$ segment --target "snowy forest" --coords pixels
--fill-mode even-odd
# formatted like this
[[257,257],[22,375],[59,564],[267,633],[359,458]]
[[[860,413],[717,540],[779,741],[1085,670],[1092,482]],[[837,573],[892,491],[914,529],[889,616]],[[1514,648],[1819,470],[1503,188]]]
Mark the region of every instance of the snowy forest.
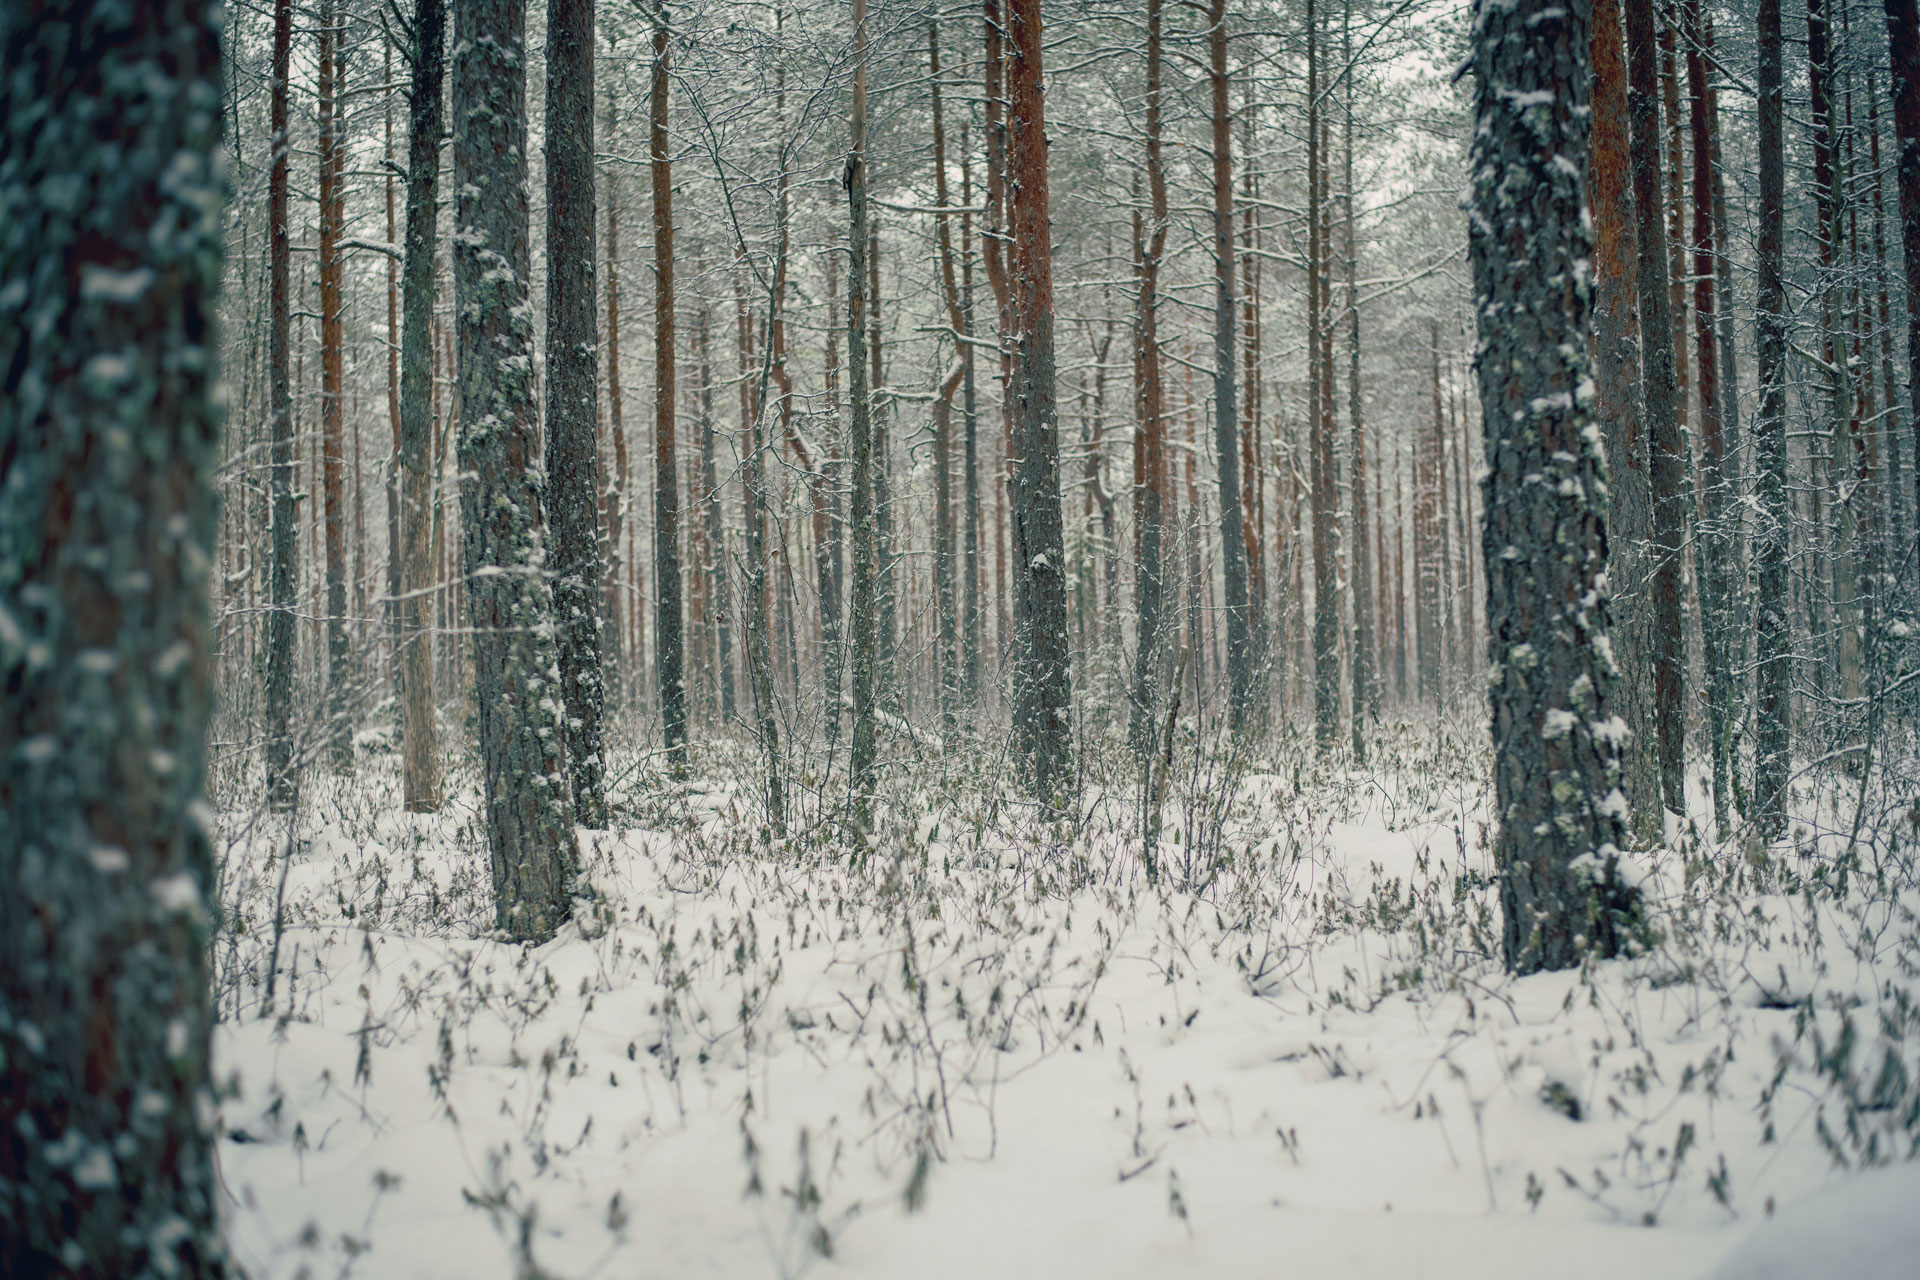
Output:
[[1908,1280],[1920,1272],[1920,119],[1917,0],[11,0],[7,0],[0,4],[0,1275],[11,1277],[1372,1277]]

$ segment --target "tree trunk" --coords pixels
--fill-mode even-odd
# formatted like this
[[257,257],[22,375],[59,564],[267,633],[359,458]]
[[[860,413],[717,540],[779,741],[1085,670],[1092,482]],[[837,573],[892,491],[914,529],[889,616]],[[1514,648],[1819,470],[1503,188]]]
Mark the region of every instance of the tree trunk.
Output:
[[1425,440],[1414,444],[1414,537],[1418,683],[1421,696],[1438,704],[1444,699],[1441,685],[1444,602],[1441,581],[1444,546],[1438,510],[1440,487],[1438,458],[1445,433],[1439,350],[1439,323],[1435,320],[1429,322],[1432,427]]
[[347,627],[343,321],[341,230],[344,201],[341,190],[345,150],[341,112],[343,60],[338,50],[340,17],[337,0],[321,0],[318,15],[318,265],[322,378],[321,401],[321,485],[323,492],[326,641],[327,735],[330,762],[336,770],[351,770],[354,752],[349,704],[351,655]]
[[1162,0],[1147,0],[1146,143],[1151,226],[1142,230],[1136,212],[1135,251],[1139,281],[1138,313],[1135,330],[1135,357],[1139,423],[1135,446],[1136,608],[1136,664],[1130,722],[1130,743],[1141,761],[1149,762],[1154,754],[1160,695],[1158,675],[1164,659],[1166,475],[1165,446],[1165,400],[1157,329],[1158,277],[1169,221],[1161,148]]
[[1346,310],[1348,323],[1348,403],[1350,436],[1353,623],[1351,738],[1356,761],[1366,759],[1366,720],[1378,715],[1378,700],[1374,663],[1374,629],[1367,456],[1361,377],[1361,335],[1357,278],[1358,246],[1353,167],[1354,75],[1351,29],[1352,4],[1349,0],[1343,9],[1343,55],[1346,94],[1343,127]]
[[1308,276],[1309,410],[1310,428],[1309,453],[1314,569],[1314,607],[1313,640],[1316,744],[1325,752],[1337,741],[1340,697],[1340,623],[1334,525],[1337,515],[1334,411],[1330,362],[1330,248],[1327,244],[1327,166],[1320,73],[1320,42],[1314,0],[1307,0],[1307,141],[1309,249]]
[[[1814,504],[1814,524],[1809,535],[1817,548],[1809,597],[1817,657],[1808,674],[1816,693],[1826,692],[1830,661],[1840,697],[1853,697],[1858,687],[1858,647],[1854,613],[1854,554],[1845,507],[1849,486],[1845,466],[1852,397],[1841,334],[1843,303],[1841,287],[1845,266],[1840,260],[1844,202],[1834,85],[1836,71],[1831,26],[1824,0],[1807,0],[1809,106],[1813,160],[1821,350],[1828,414],[1825,455],[1817,460],[1809,494]],[[1832,528],[1827,526],[1830,500]]]
[[[1756,579],[1756,734],[1753,799],[1756,823],[1764,836],[1775,837],[1785,828],[1791,741],[1792,622],[1788,575],[1789,537],[1786,422],[1786,304],[1783,248],[1785,219],[1782,37],[1780,0],[1760,0],[1758,15],[1758,150],[1759,166],[1758,293],[1756,303],[1756,352],[1760,394],[1755,435],[1755,505],[1752,547]],[[1909,246],[1920,250],[1920,220],[1911,222]]]
[[877,623],[877,575],[874,517],[874,440],[870,384],[867,255],[870,247],[865,163],[867,42],[865,0],[854,0],[856,63],[850,118],[850,148],[845,173],[849,202],[848,351],[851,409],[849,448],[852,470],[849,531],[852,537],[850,593],[852,721],[850,751],[850,777],[856,822],[868,821],[876,765],[877,743],[875,704],[878,680]]
[[1219,488],[1219,520],[1224,591],[1230,723],[1237,731],[1246,727],[1253,700],[1253,658],[1249,628],[1247,573],[1241,493],[1239,424],[1235,364],[1236,323],[1235,304],[1236,251],[1233,217],[1231,126],[1227,56],[1227,0],[1210,0],[1208,42],[1211,103],[1214,258],[1214,429]]
[[1916,530],[1913,558],[1920,559],[1920,19],[1915,0],[1884,0],[1889,37],[1899,205],[1901,220],[1901,252],[1906,278],[1909,417],[1912,427],[1913,508]]
[[[387,258],[386,388],[391,442],[387,465],[383,467],[387,542],[386,623],[392,647],[391,677],[396,698],[404,700],[403,664],[400,657],[399,596],[401,591],[403,547],[400,531],[399,459],[402,433],[400,406],[400,259],[397,253]],[[388,171],[383,181],[387,244],[396,246],[400,241],[394,178],[394,79],[391,35],[383,36],[383,161]]]
[[602,829],[608,822],[604,750],[601,622],[604,604],[598,447],[598,337],[595,324],[594,55],[593,0],[548,0],[546,132],[547,231],[546,442],[547,509],[551,525],[551,566],[568,763],[576,823]]
[[1254,75],[1248,69],[1243,117],[1242,234],[1240,282],[1242,299],[1242,376],[1246,397],[1246,428],[1241,434],[1243,528],[1248,581],[1249,640],[1254,671],[1256,707],[1263,712],[1267,701],[1264,695],[1270,662],[1265,561],[1265,461],[1260,366],[1261,319],[1260,308],[1261,276],[1260,240],[1256,209],[1259,197],[1257,166],[1253,163],[1256,116]]
[[672,181],[668,136],[669,106],[668,10],[663,0],[655,7],[650,91],[649,144],[655,260],[655,489],[654,515],[655,657],[664,739],[675,768],[684,768],[686,760],[687,720],[684,684],[683,606],[679,546],[679,508],[676,440],[675,338]]
[[292,0],[275,0],[271,81],[269,185],[269,370],[271,563],[266,638],[265,704],[266,714],[266,771],[269,802],[276,811],[290,808],[294,801],[292,710],[299,544],[294,490],[296,461],[291,372],[290,242],[288,232],[289,116]]
[[697,317],[696,350],[700,370],[701,464],[707,527],[707,573],[713,597],[713,617],[721,718],[730,723],[735,713],[731,623],[732,604],[725,540],[725,520],[716,462],[716,438],[718,433],[713,413],[712,370],[709,348],[709,315],[704,299]]
[[843,464],[840,456],[844,450],[840,411],[838,272],[830,260],[824,273],[828,302],[825,372],[829,437],[817,467],[810,456],[802,456],[809,477],[816,556],[816,577],[824,658],[823,716],[830,753],[838,740],[845,682],[846,630],[842,607],[845,569],[842,533],[844,527],[837,474]]
[[1011,504],[1019,648],[1014,665],[1015,702],[1013,720],[1016,753],[1029,785],[1045,800],[1060,800],[1071,782],[1071,683],[1068,648],[1058,430],[1055,409],[1054,318],[1046,137],[1044,123],[1040,0],[1008,0],[1009,176],[1011,180],[1008,269],[1015,328],[1013,336],[1013,396],[1017,466]]
[[1682,614],[1681,573],[1685,526],[1684,487],[1685,451],[1679,426],[1667,241],[1664,232],[1655,28],[1651,0],[1623,0],[1628,68],[1628,124],[1638,257],[1637,280],[1643,401],[1651,466],[1652,511],[1650,580],[1652,620],[1649,654],[1653,673],[1653,711],[1658,740],[1661,802],[1667,811],[1685,815],[1685,688],[1686,636]]
[[[615,464],[602,490],[608,552],[604,566],[605,594],[602,635],[605,672],[603,699],[617,711],[631,704],[634,690],[642,684],[638,633],[626,639],[628,553],[625,540],[628,509],[631,501],[630,460],[621,393],[619,337],[619,234],[617,169],[609,164],[602,171],[602,198],[606,209],[604,246],[606,327],[604,336],[609,431]],[[604,97],[605,145],[612,145],[615,120],[613,85],[609,79]]]
[[1701,633],[1709,682],[1708,713],[1714,804],[1721,835],[1729,833],[1731,816],[1730,755],[1734,689],[1733,667],[1723,639],[1729,627],[1732,584],[1726,510],[1736,498],[1726,482],[1727,445],[1723,422],[1717,323],[1716,234],[1712,197],[1712,159],[1716,149],[1717,122],[1706,73],[1711,47],[1703,20],[1701,0],[1684,0],[1683,13],[1693,159],[1692,187],[1694,323],[1700,411],[1702,526],[1696,539],[1701,600]]
[[[954,524],[952,508],[953,399],[965,367],[957,360],[952,372],[943,379],[935,405],[934,477],[935,489],[934,570],[937,622],[935,674],[943,735],[951,736],[957,726],[958,678],[955,652],[959,625],[954,574]],[[949,206],[937,20],[929,19],[929,58],[932,100],[933,152],[936,206],[944,211]],[[941,288],[958,352],[971,338],[962,309],[954,264],[950,214],[943,212],[936,217]]]
[[10,320],[0,330],[0,456],[6,458],[0,520],[0,760],[0,1088],[0,1273],[13,1277],[226,1276],[216,1171],[209,959],[215,916],[215,874],[202,798],[212,681],[207,603],[218,517],[212,473],[219,459],[218,296],[224,246],[220,8],[195,0],[132,5],[0,5],[0,266]]
[[[961,705],[970,714],[977,709],[980,691],[983,614],[981,571],[981,497],[978,469],[978,415],[975,346],[971,341],[961,346],[964,433],[962,470],[964,495],[963,572],[963,597],[960,664]],[[961,309],[965,333],[973,333],[973,274],[972,213],[961,216]],[[968,120],[963,116],[961,130],[961,203],[964,209],[971,206],[972,192]]]
[[399,604],[403,801],[409,812],[437,811],[441,801],[429,595],[435,572],[430,550],[435,424],[433,385],[432,318],[436,290],[437,190],[445,65],[446,8],[443,0],[417,0],[408,59],[411,66],[402,337],[401,434],[399,447],[401,552]]
[[1588,148],[1589,32],[1586,9],[1545,0],[1520,0],[1512,8],[1484,7],[1474,28],[1475,124],[1470,159],[1469,238],[1479,342],[1478,370],[1488,477],[1483,553],[1487,582],[1499,878],[1507,964],[1515,972],[1574,966],[1587,954],[1612,955],[1618,946],[1616,861],[1623,834],[1616,729],[1609,702],[1613,672],[1606,642],[1604,457],[1586,405],[1588,288],[1581,265],[1591,254],[1581,168]]
[[1651,532],[1651,494],[1638,374],[1639,356],[1634,205],[1628,137],[1625,49],[1619,0],[1595,0],[1592,26],[1593,108],[1589,179],[1594,235],[1593,365],[1596,388],[1595,419],[1604,430],[1608,464],[1609,583],[1613,599],[1612,631],[1616,668],[1614,704],[1629,730],[1622,747],[1622,784],[1629,802],[1629,830],[1640,843],[1650,843],[1660,834],[1659,769],[1649,665],[1652,613],[1646,573]]
[[545,941],[568,913],[577,855],[564,756],[564,714],[547,682],[557,665],[552,594],[542,571],[545,559],[541,493],[533,456],[538,436],[528,275],[530,269],[524,0],[456,0],[453,75],[455,229],[453,239],[459,362],[461,514],[468,609],[474,632],[474,676],[488,835],[499,927],[515,939]]

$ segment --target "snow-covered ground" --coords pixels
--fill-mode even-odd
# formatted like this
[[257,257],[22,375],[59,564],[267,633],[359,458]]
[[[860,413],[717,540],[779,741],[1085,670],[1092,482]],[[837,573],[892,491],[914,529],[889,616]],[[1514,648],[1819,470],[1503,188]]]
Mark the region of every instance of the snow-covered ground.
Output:
[[[1496,938],[1477,751],[1469,736],[1409,728],[1378,750],[1371,773],[1317,769],[1301,749],[1240,772],[1188,760],[1167,805],[1158,884],[1145,876],[1134,787],[1093,777],[1079,822],[1049,826],[995,789],[923,761],[894,790],[866,852],[820,827],[763,846],[749,805],[751,757],[716,750],[686,783],[634,778],[618,830],[581,834],[592,894],[556,941],[533,950],[488,940],[487,866],[470,789],[438,816],[402,814],[388,757],[372,753],[351,781],[310,781],[287,861],[285,821],[251,810],[228,813],[217,1070],[230,1083],[220,1152],[234,1245],[252,1276],[311,1276],[1414,1277],[1722,1277],[1920,1275],[1914,1167],[1862,1176],[1847,1170],[1908,1157],[1920,1125],[1920,1012],[1911,1000],[1920,948],[1913,838],[1871,826],[1847,858],[1844,826],[1795,853],[1681,839],[1646,862],[1650,915],[1640,955],[1577,972],[1508,979],[1486,953]],[[284,919],[270,1005],[266,986],[284,870]],[[1844,889],[1814,870],[1836,860],[1855,866]],[[1850,1241],[1868,1262],[1835,1271]]]

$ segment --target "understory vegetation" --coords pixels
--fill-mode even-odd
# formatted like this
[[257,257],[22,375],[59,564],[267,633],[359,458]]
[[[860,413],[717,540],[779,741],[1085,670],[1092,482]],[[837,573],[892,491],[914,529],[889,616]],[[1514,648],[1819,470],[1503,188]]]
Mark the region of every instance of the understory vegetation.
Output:
[[[810,801],[774,836],[757,799],[758,753],[726,738],[699,745],[683,778],[652,753],[614,754],[611,829],[584,832],[573,919],[550,945],[527,949],[498,939],[474,766],[455,762],[441,814],[404,814],[382,734],[366,731],[355,776],[313,780],[291,816],[248,805],[260,781],[237,764],[225,777],[215,977],[224,1182],[239,1201],[231,1240],[253,1274],[687,1274],[687,1267],[792,1277],[837,1257],[881,1275],[921,1252],[910,1232],[927,1221],[966,1222],[1044,1185],[1053,1227],[1021,1238],[1040,1256],[1069,1237],[1080,1268],[1104,1256],[1073,1233],[1078,1203],[1097,1205],[1117,1264],[1151,1246],[1165,1275],[1204,1271],[1207,1248],[1293,1207],[1523,1217],[1568,1230],[1636,1226],[1702,1230],[1765,1217],[1829,1172],[1909,1159],[1920,1136],[1920,877],[1915,743],[1892,741],[1866,772],[1810,768],[1795,782],[1789,839],[1771,844],[1686,826],[1628,861],[1639,899],[1628,957],[1515,980],[1503,971],[1487,831],[1489,743],[1468,707],[1434,720],[1383,725],[1365,771],[1283,731],[1252,751],[1189,719],[1177,725],[1154,854],[1143,848],[1142,787],[1123,745],[1084,735],[1082,803],[1055,818],[1018,797],[990,748],[902,741],[862,833],[833,799]],[[1669,1272],[1703,1259],[1697,1234],[1661,1245]],[[937,1275],[986,1257],[979,1240],[930,1264]],[[1356,1231],[1320,1214],[1314,1231]]]

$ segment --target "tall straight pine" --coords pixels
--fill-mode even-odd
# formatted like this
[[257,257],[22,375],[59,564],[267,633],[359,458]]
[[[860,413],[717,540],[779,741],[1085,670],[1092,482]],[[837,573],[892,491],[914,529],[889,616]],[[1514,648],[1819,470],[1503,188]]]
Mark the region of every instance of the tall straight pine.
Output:
[[546,470],[552,534],[553,592],[574,816],[581,825],[600,829],[607,821],[603,736],[602,623],[605,601],[597,438],[598,336],[596,331],[594,122],[593,117],[594,47],[593,0],[548,0],[546,147],[547,217]]
[[577,855],[564,753],[564,721],[538,473],[533,464],[539,426],[533,381],[528,192],[524,0],[456,0],[452,89],[455,198],[453,248],[458,364],[461,519],[486,817],[498,926],[511,937],[544,942],[567,915]]
[[1490,683],[1498,831],[1495,840],[1507,962],[1517,973],[1575,965],[1585,953],[1613,954],[1618,944],[1614,882],[1626,803],[1619,790],[1620,724],[1608,705],[1614,674],[1607,638],[1605,467],[1588,352],[1591,244],[1584,177],[1589,138],[1589,0],[1483,1],[1473,31],[1476,121],[1470,155],[1469,232],[1487,476],[1483,549],[1487,580]]
[[217,520],[212,478],[221,424],[215,320],[223,253],[221,6],[211,0],[155,0],[139,5],[11,0],[0,14],[0,410],[0,1116],[0,1276],[207,1277],[226,1275],[215,1171],[209,958],[214,872],[202,792],[211,697],[207,600]]

